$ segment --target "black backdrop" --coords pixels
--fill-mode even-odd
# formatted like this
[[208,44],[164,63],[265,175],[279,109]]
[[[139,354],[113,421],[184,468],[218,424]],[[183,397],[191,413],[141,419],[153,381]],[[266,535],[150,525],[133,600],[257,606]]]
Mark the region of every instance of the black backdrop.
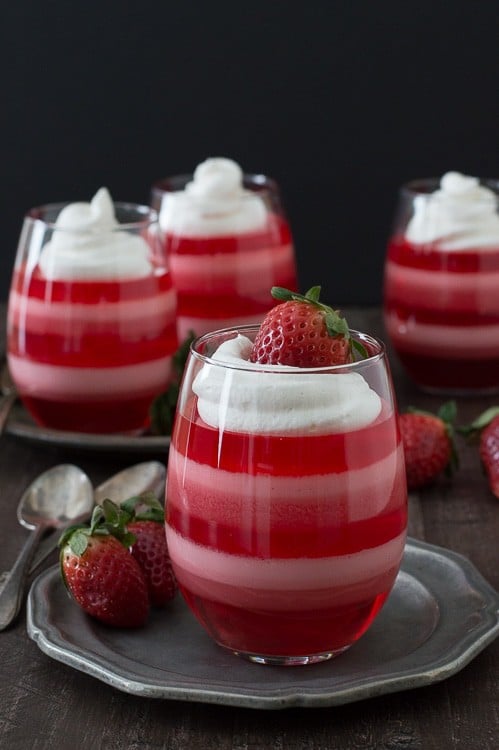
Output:
[[499,118],[498,0],[327,0],[173,1],[12,0],[1,5],[0,50],[2,93],[0,136],[2,247],[0,258],[0,300],[6,297],[23,213],[28,207],[46,202],[89,199],[99,186],[107,185],[115,199],[148,202],[150,182],[161,176],[188,171],[207,156],[227,156],[238,160],[246,171],[268,173],[279,181],[295,237],[302,289],[321,282],[328,302],[339,304],[380,302],[385,241],[390,228],[398,185],[414,177],[439,175],[449,169],[499,178],[498,132]]

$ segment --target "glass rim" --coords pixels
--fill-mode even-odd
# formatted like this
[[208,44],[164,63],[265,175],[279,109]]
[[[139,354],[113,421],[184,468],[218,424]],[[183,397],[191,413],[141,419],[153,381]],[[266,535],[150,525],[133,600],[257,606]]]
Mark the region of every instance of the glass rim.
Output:
[[155,224],[159,224],[159,216],[157,210],[145,204],[131,202],[113,201],[113,207],[115,211],[134,212],[143,218],[132,221],[118,222],[117,226],[104,229],[97,228],[93,229],[82,227],[61,227],[56,225],[56,219],[49,221],[44,216],[51,211],[57,217],[62,210],[68,206],[79,201],[68,201],[43,204],[31,208],[25,213],[24,221],[40,222],[48,229],[60,232],[76,234],[77,233],[85,233],[97,231],[104,233],[128,230],[138,230],[150,227]]
[[197,361],[228,370],[233,370],[256,373],[264,372],[282,375],[320,373],[318,374],[349,372],[357,370],[381,361],[386,358],[387,351],[385,343],[378,337],[361,332],[355,329],[349,329],[350,334],[357,340],[375,347],[377,351],[363,359],[359,359],[349,363],[316,367],[299,367],[268,365],[250,365],[246,363],[230,363],[214,359],[212,355],[204,354],[198,348],[213,338],[223,338],[224,341],[229,340],[229,334],[238,334],[245,335],[259,330],[260,324],[251,324],[249,325],[233,326],[208,332],[195,338],[190,345],[190,353]]
[[[431,195],[440,187],[441,177],[424,177],[410,180],[402,184],[400,188],[401,193],[410,197],[414,197],[422,195]],[[480,185],[488,188],[499,196],[499,178],[486,178],[476,177]]]
[[[177,189],[182,190],[188,182],[192,181],[195,173],[182,173],[159,178],[152,183],[151,189],[154,194],[163,195],[173,192]],[[242,184],[243,188],[247,188],[254,191],[268,191],[273,193],[280,194],[280,189],[276,180],[262,173],[251,173],[243,172]],[[179,188],[174,187],[174,183],[178,183]]]

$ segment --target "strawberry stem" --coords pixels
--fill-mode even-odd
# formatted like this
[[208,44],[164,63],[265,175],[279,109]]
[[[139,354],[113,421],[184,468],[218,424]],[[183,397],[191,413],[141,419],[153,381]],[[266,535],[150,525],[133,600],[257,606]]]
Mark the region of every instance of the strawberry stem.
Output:
[[130,515],[130,519],[137,520],[147,520],[159,522],[164,522],[164,511],[161,504],[153,492],[145,492],[140,495],[131,497],[121,503],[120,508]]
[[89,525],[74,525],[65,530],[59,540],[58,544],[61,549],[67,543],[75,554],[81,556],[87,548],[89,538],[95,536],[113,536],[126,548],[130,547],[135,541],[135,536],[126,527],[131,518],[131,513],[119,507],[106,497],[101,504],[94,507]]
[[475,419],[471,424],[458,427],[457,429],[459,433],[467,437],[474,437],[484,429],[495,417],[499,415],[499,406],[494,406],[489,408]]
[[314,305],[324,313],[324,319],[329,336],[333,337],[340,335],[344,336],[346,340],[350,341],[350,346],[357,352],[362,360],[368,357],[366,349],[359,341],[352,339],[348,324],[345,318],[341,316],[339,310],[335,310],[331,307],[319,301],[321,289],[318,285],[310,288],[305,295],[287,289],[282,287],[272,287],[271,293],[274,298],[282,302],[293,301],[298,301]]

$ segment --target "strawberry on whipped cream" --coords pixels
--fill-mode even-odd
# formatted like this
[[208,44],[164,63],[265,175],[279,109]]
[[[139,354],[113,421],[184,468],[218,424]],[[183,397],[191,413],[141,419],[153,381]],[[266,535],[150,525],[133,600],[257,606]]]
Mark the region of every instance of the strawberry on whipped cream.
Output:
[[296,273],[294,251],[290,230],[279,203],[278,189],[272,181],[262,176],[245,176],[238,163],[226,158],[210,158],[198,165],[191,177],[184,179],[178,177],[159,182],[155,192],[160,195],[160,224],[164,232],[173,281],[178,293],[178,332],[182,341],[190,329],[199,334],[227,326],[260,322],[272,301],[268,291],[274,284],[296,288]]
[[[283,365],[269,365],[265,368],[248,360],[253,344],[246,336],[240,334],[221,344],[212,358],[214,364],[206,363],[193,383],[193,391],[198,397],[198,410],[202,419],[213,427],[240,432],[274,434],[319,434],[342,431],[347,427],[355,429],[368,425],[377,417],[381,409],[381,399],[368,385],[364,378],[357,372],[344,373],[342,378],[332,373],[324,373],[318,378],[315,373]],[[227,365],[229,369],[218,366],[218,362]]]
[[64,206],[48,206],[32,210],[26,217],[13,276],[8,307],[8,350],[9,368],[22,400],[37,422],[45,426],[82,432],[129,432],[143,429],[148,421],[148,410],[152,399],[166,388],[170,379],[171,357],[177,346],[175,314],[176,298],[168,270],[154,246],[158,242],[156,213],[145,207],[113,203],[107,189],[101,188],[90,203],[75,203]]
[[411,184],[402,191],[401,216],[411,207],[411,219],[397,226],[390,241],[386,258],[384,301],[386,327],[395,349],[408,372],[417,383],[431,390],[454,392],[493,391],[499,389],[499,242],[498,184],[482,183],[476,178],[450,171],[432,191],[427,181]]
[[[406,489],[401,446],[383,354],[379,348],[364,361],[334,367],[306,369],[282,365],[263,365],[249,361],[256,330],[246,330],[205,336],[198,343],[188,363],[169,455],[167,499],[167,542],[179,586],[192,610],[218,642],[233,651],[275,663],[301,663],[301,656],[315,662],[344,650],[368,628],[391,590],[399,567],[405,542],[406,516]],[[209,356],[205,356],[215,342],[220,346]]]

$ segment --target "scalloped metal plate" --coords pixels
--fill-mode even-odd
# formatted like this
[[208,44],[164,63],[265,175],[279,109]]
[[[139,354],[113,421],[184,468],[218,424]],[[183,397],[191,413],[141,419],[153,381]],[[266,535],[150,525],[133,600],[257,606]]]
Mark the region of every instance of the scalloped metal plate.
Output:
[[57,566],[46,571],[33,582],[28,601],[28,634],[47,655],[128,693],[149,697],[268,709],[332,706],[435,683],[458,672],[499,635],[499,596],[466,558],[445,549],[410,539],[407,543],[402,567],[393,591],[372,627],[351,649],[335,659],[321,664],[290,668],[255,665],[235,656],[216,645],[195,620],[180,596],[167,610],[154,613],[145,629],[132,632],[107,628],[87,617],[69,598],[62,584]]
[[5,433],[33,443],[74,448],[81,450],[157,456],[161,454],[167,455],[170,443],[170,436],[103,434],[91,434],[51,429],[37,426],[20,403],[16,403],[12,408],[10,415],[5,427]]

